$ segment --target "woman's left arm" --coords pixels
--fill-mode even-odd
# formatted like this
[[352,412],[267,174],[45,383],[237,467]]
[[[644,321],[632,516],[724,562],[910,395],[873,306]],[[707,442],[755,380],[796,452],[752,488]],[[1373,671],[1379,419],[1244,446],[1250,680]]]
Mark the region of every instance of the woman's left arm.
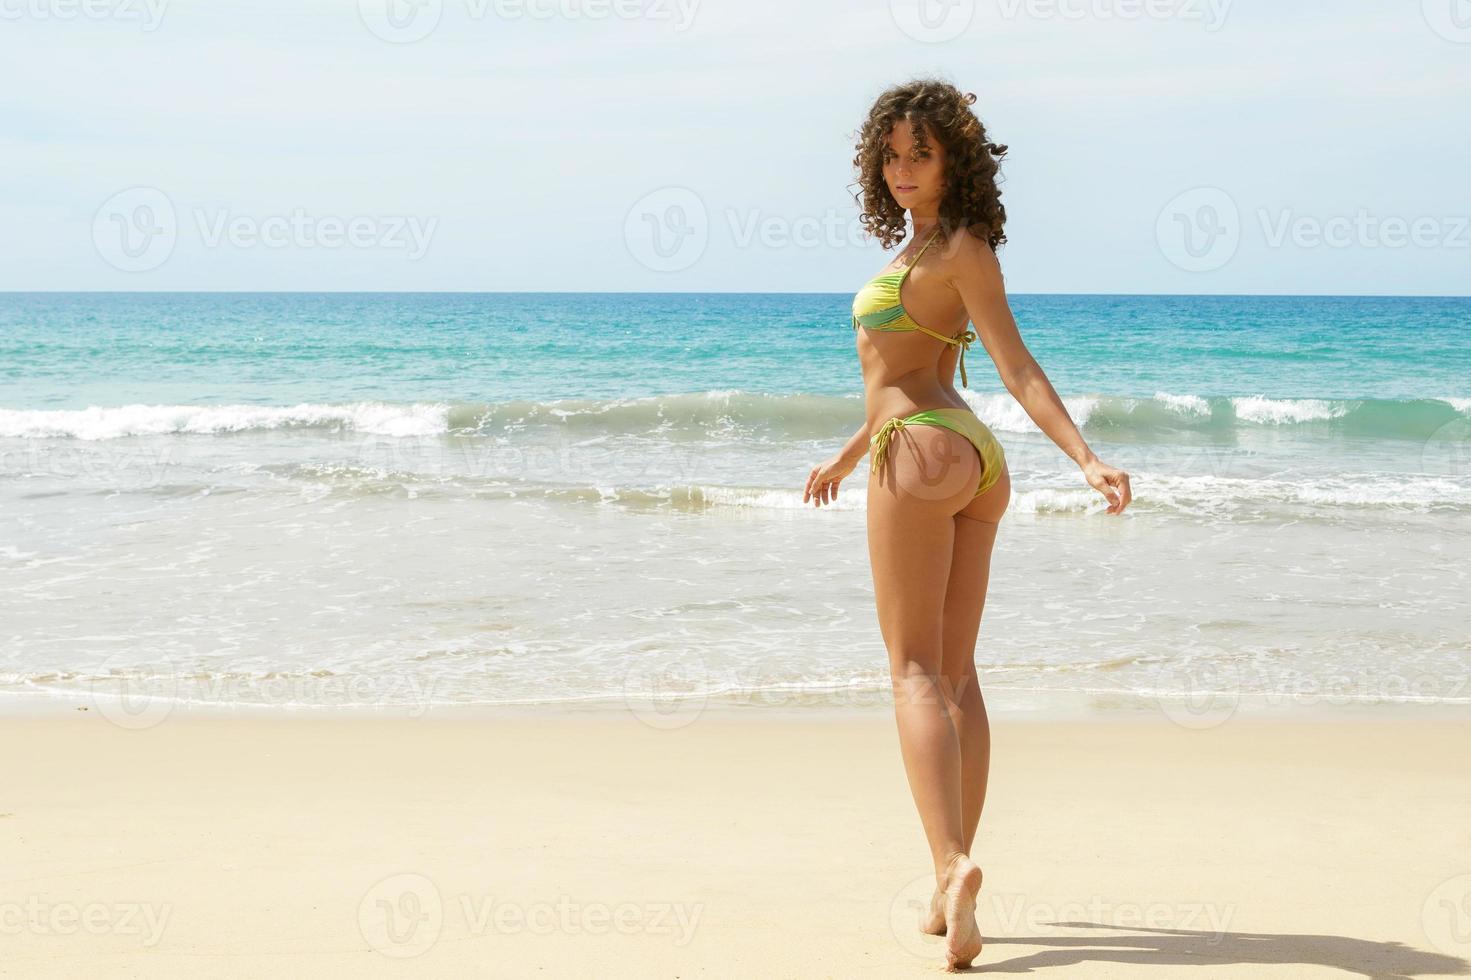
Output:
[[804,490],[803,503],[813,502],[815,506],[836,502],[841,481],[853,472],[869,448],[869,432],[866,419],[864,424],[856,431],[834,457],[813,467],[810,472]]
[[1128,473],[1102,462],[1087,444],[1046,375],[1023,342],[1008,304],[999,263],[989,244],[965,233],[957,252],[950,281],[960,295],[978,336],[996,367],[1003,384],[1042,431],[1081,469],[1087,482],[1110,501],[1106,513],[1121,514],[1132,499]]

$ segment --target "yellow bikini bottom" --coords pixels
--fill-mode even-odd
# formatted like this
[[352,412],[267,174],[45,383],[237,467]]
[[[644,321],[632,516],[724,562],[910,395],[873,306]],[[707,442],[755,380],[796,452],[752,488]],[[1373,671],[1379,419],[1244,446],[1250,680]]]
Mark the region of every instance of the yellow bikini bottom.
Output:
[[934,425],[950,429],[966,437],[978,451],[982,464],[982,474],[975,496],[979,496],[991,488],[1000,478],[1005,460],[1003,448],[993,433],[974,413],[967,409],[942,408],[922,411],[910,416],[890,418],[870,440],[871,452],[871,473],[877,473],[883,462],[894,434],[905,425]]

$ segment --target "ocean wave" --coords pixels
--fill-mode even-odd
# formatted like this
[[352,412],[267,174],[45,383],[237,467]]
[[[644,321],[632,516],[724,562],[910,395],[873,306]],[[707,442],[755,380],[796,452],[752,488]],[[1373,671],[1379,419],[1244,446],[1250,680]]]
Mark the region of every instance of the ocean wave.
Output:
[[[564,399],[551,401],[302,403],[290,406],[229,405],[209,406],[136,404],[64,410],[0,409],[0,438],[104,440],[157,435],[228,435],[286,429],[320,430],[399,438],[447,435],[506,438],[544,430],[581,436],[656,435],[670,440],[827,438],[862,419],[862,403],[859,395],[772,394],[734,390],[714,391],[621,399]],[[1159,391],[1147,397],[1094,394],[1065,396],[1062,401],[1075,423],[1085,431],[1166,440],[1177,432],[1222,435],[1263,428],[1295,428],[1347,435],[1426,440],[1449,422],[1471,418],[1471,398],[1456,396],[1409,399],[1270,398],[1263,396],[1209,396]],[[987,425],[998,432],[1038,432],[1022,406],[1008,393],[964,393],[963,398]]]
[[295,428],[345,430],[389,436],[424,436],[448,431],[449,405],[422,403],[400,405],[372,402],[336,404],[305,403],[280,407],[245,405],[198,406],[133,404],[115,407],[92,407],[74,410],[32,410],[0,409],[0,438],[71,438],[91,441],[137,436],[180,434],[212,435]]

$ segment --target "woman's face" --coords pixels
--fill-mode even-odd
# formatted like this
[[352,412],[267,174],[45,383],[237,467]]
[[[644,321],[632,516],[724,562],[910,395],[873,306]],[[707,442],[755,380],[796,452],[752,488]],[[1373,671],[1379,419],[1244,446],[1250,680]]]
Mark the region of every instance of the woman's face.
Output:
[[928,149],[921,151],[915,145],[909,123],[901,120],[893,126],[887,138],[883,170],[888,189],[901,207],[922,214],[937,214],[944,195],[944,147],[930,135]]

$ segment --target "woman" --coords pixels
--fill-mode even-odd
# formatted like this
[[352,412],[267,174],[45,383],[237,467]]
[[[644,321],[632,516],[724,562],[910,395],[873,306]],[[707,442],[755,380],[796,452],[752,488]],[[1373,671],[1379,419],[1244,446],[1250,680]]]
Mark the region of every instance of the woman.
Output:
[[989,727],[973,659],[998,524],[1010,501],[1010,473],[1000,444],[953,386],[957,364],[968,387],[963,353],[978,337],[1007,388],[1034,421],[1081,469],[1084,480],[1108,499],[1107,514],[1122,514],[1131,499],[1128,473],[1103,463],[1088,447],[1052,386],[1024,344],[1010,312],[995,251],[1006,240],[996,169],[1007,147],[992,143],[970,107],[976,97],[942,81],[920,80],[886,90],[871,107],[857,146],[863,224],[886,248],[905,238],[906,214],[915,234],[895,266],[868,283],[855,299],[853,320],[866,397],[866,422],[835,457],[811,470],[803,498],[817,506],[836,500],[840,485],[870,448],[873,454],[867,492],[867,530],[878,619],[889,655],[902,759],[933,858],[937,886],[923,931],[946,937],[947,969],[968,967],[982,946],[974,915],[982,874],[969,855],[983,806],[989,769]]

